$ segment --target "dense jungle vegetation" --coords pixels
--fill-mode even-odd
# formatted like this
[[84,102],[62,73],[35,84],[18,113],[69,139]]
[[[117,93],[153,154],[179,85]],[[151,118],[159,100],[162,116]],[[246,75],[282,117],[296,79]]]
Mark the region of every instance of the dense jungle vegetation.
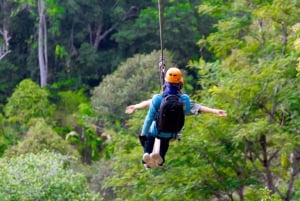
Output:
[[195,101],[207,106],[227,110],[228,117],[222,119],[208,113],[187,117],[181,141],[171,143],[164,167],[147,171],[141,163],[143,152],[137,138],[147,111],[140,110],[131,115],[124,113],[126,106],[149,98],[160,91],[160,85],[158,64],[161,53],[159,23],[158,1],[132,0],[0,0],[0,200],[7,201],[69,200],[142,201],[295,201],[300,200],[300,44],[300,0],[163,0],[163,47],[167,67],[177,66],[184,71],[185,79],[184,91]]

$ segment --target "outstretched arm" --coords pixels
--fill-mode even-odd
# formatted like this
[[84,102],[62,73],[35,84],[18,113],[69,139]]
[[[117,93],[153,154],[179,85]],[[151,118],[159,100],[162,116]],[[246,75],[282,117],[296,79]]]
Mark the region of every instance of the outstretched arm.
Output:
[[[226,111],[218,109],[212,108],[198,104],[199,103],[192,102],[191,114],[197,115],[197,114],[202,112],[203,113],[211,113],[221,117],[226,117],[227,115]],[[134,113],[135,111],[135,110],[148,108],[149,107],[151,103],[151,99],[150,99],[143,101],[137,104],[128,106],[126,108],[125,113],[130,114]]]
[[135,110],[140,109],[148,108],[149,107],[151,103],[151,99],[149,99],[144,101],[143,101],[137,104],[128,106],[126,108],[125,113],[130,114],[131,114],[135,112]]
[[200,112],[207,113],[211,113],[221,117],[226,117],[227,115],[226,111],[218,109],[212,108],[211,108],[204,106],[201,105],[201,107],[199,109]]

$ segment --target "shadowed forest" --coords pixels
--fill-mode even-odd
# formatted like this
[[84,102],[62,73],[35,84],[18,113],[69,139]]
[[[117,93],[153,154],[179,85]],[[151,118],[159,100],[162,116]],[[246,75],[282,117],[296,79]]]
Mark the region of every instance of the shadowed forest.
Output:
[[[157,0],[121,0],[0,0],[0,201],[7,201],[156,201],[300,201],[300,20],[300,1],[296,0]],[[226,110],[227,118],[220,118],[210,114],[191,115],[186,118],[181,140],[170,143],[165,165],[161,168],[146,170],[141,162],[143,151],[138,139],[147,111],[140,109],[129,115],[124,112],[126,107],[148,99],[161,91],[159,64],[162,53],[167,67],[179,67],[184,74],[183,92],[188,94],[193,101],[206,106]]]

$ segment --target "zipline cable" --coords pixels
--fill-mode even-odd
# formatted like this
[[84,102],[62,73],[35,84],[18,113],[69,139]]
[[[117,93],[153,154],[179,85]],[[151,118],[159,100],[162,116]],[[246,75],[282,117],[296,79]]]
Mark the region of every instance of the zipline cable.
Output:
[[163,38],[163,0],[158,0],[158,4],[159,18],[159,25],[160,43],[161,52],[159,64],[160,73],[161,87],[165,86],[164,85],[165,70],[166,66],[164,58],[163,49],[164,49]]

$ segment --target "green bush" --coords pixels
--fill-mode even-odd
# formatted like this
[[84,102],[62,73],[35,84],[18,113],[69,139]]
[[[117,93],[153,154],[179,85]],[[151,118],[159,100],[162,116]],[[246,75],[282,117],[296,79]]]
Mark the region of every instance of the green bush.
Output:
[[46,123],[44,119],[39,118],[37,119],[32,119],[30,123],[30,127],[23,140],[16,145],[8,148],[5,153],[6,156],[17,156],[22,154],[31,153],[38,153],[46,149],[53,151],[58,152],[64,155],[70,155],[75,156],[79,158],[79,153],[66,141],[62,138]]
[[49,93],[45,88],[41,88],[38,84],[29,79],[24,79],[26,80],[21,81],[19,85],[14,89],[12,96],[8,98],[8,101],[4,108],[5,115],[10,121],[15,122],[26,125],[30,120],[32,118],[41,118],[39,117],[47,118],[52,115],[54,110],[54,106],[50,104],[48,99]]
[[264,187],[258,189],[256,188],[251,187],[246,191],[245,196],[245,201],[251,201],[255,200],[266,201],[282,201],[282,200],[278,195],[274,194],[272,194],[272,192],[266,188],[262,188]]
[[71,128],[71,129],[77,126],[76,121],[76,119],[74,115],[78,110],[79,105],[83,103],[88,103],[89,101],[87,97],[85,95],[83,90],[77,91],[73,91],[67,90],[69,91],[59,91],[58,94],[58,98],[60,100],[56,103],[57,108],[54,114],[54,118],[56,121],[58,125],[56,126],[60,126],[63,128]]
[[70,167],[73,161],[71,157],[57,153],[52,153],[44,150],[42,153],[36,154],[27,154],[12,158],[5,157],[0,159],[0,201],[35,201],[39,200],[48,201],[68,201],[72,200],[81,201],[86,201],[101,200],[100,196],[90,190],[88,187],[86,179],[83,175],[75,172]]
[[[114,73],[105,77],[99,86],[95,87],[91,99],[91,104],[95,111],[96,115],[105,119],[114,120],[123,120],[129,118],[124,112],[126,104],[127,105],[133,104],[145,99],[151,98],[151,92],[159,90],[160,78],[159,69],[157,65],[160,51],[154,51],[150,54],[145,55],[141,54],[138,54],[133,57],[128,59],[126,62],[122,63]],[[165,54],[167,61],[171,61],[171,54],[165,51]],[[174,64],[168,62],[168,67],[170,67]]]

